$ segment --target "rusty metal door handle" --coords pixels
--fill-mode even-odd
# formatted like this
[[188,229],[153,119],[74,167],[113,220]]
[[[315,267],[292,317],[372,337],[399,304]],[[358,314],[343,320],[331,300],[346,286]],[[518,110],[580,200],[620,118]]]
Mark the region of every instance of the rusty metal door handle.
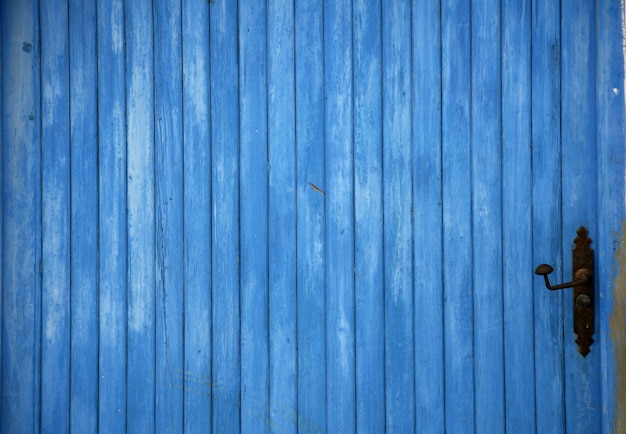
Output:
[[574,331],[577,336],[576,342],[579,347],[579,352],[584,356],[588,355],[590,345],[594,342],[592,338],[594,330],[594,253],[590,246],[592,241],[588,236],[588,230],[581,226],[577,232],[577,236],[574,240],[575,245],[572,260],[574,280],[570,282],[556,285],[551,285],[547,276],[554,270],[549,264],[541,264],[535,269],[535,274],[543,276],[546,287],[550,290],[555,290],[573,287],[574,291],[573,295]]
[[535,269],[535,274],[544,276],[545,286],[550,290],[555,290],[568,288],[585,285],[588,283],[591,277],[591,272],[586,269],[580,269],[576,272],[574,278],[577,279],[571,282],[555,285],[551,285],[548,278],[548,275],[553,272],[553,267],[547,264],[541,264]]

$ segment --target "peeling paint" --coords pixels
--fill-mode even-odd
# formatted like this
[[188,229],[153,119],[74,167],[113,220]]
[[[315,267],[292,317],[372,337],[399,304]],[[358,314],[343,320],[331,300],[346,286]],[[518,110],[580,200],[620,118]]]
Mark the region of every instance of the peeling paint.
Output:
[[[626,414],[626,245],[624,237],[626,233],[626,221],[622,227],[622,237],[615,254],[615,259],[619,269],[618,274],[614,281],[613,294],[613,311],[610,320],[610,335],[613,345],[615,357],[615,380],[616,378],[615,392],[614,415],[622,415]],[[613,426],[613,432],[618,433],[626,433],[626,418],[621,417],[617,417]]]

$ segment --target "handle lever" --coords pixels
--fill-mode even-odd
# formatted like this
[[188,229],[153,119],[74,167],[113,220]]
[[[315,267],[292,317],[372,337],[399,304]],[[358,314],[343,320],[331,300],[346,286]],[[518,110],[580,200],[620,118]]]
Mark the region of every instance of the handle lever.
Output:
[[548,275],[553,272],[553,267],[547,264],[541,264],[535,269],[535,274],[543,276],[546,287],[550,290],[555,290],[569,288],[579,286],[583,286],[589,283],[591,276],[591,272],[584,268],[577,270],[574,276],[575,280],[571,282],[555,285],[551,285],[548,278]]

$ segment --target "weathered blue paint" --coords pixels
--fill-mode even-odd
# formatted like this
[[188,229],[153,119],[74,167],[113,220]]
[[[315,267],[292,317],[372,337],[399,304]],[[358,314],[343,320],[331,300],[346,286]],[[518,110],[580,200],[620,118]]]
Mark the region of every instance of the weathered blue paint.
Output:
[[471,10],[469,0],[443,0],[441,9],[442,65],[442,81],[441,85],[442,99],[442,165],[441,170],[442,186],[443,279],[441,289],[444,299],[442,317],[444,332],[445,427],[448,432],[474,432],[475,396],[473,338],[473,286],[472,235],[471,110]]
[[126,430],[127,394],[126,384],[127,312],[127,226],[126,211],[127,199],[126,176],[127,138],[125,96],[126,79],[125,74],[125,53],[124,49],[125,35],[123,2],[119,0],[109,0],[97,2],[98,104],[98,178],[99,230],[98,234],[99,260],[98,276],[99,280],[99,330],[98,334],[99,350],[99,400],[98,404],[99,430],[106,428],[121,433]]
[[617,330],[611,330],[609,321],[614,312],[623,312],[617,304],[625,302],[618,291],[617,274],[619,270],[614,261],[624,235],[623,230],[626,218],[625,201],[626,195],[623,180],[626,163],[623,148],[626,138],[624,127],[625,111],[625,70],[623,41],[617,35],[624,33],[623,2],[600,0],[597,5],[595,44],[597,52],[595,97],[596,105],[596,144],[597,148],[596,165],[598,177],[596,190],[598,215],[603,217],[597,220],[598,232],[595,238],[599,299],[596,342],[601,353],[601,374],[602,412],[601,432],[605,434],[616,432],[624,427],[623,410],[625,405],[623,379],[625,374],[623,366],[617,365],[619,353],[624,354],[623,340],[615,336],[623,325],[624,318],[617,317]]
[[70,319],[70,425],[74,432],[97,433],[98,418],[98,340],[93,337],[98,335],[98,177],[97,102],[96,1],[71,1],[69,5],[69,29],[70,49],[69,70],[71,179],[70,254],[71,261],[70,280],[71,295]]
[[181,2],[176,0],[154,2],[153,7],[154,26],[155,152],[156,271],[156,355],[156,393],[155,432],[181,432],[183,428],[184,389],[181,385],[180,372],[184,364],[184,297],[185,293],[183,220],[184,202],[183,171],[182,58]]
[[521,2],[514,0],[502,4],[502,121],[502,247],[504,260],[502,264],[504,353],[506,432],[536,432],[535,407],[536,393],[534,379],[534,297],[520,294],[520,288],[528,288],[528,294],[534,282],[534,276],[525,271],[534,267],[532,252],[533,244],[529,239],[532,229],[532,160],[531,117],[531,47],[528,43],[531,33],[531,1]]
[[239,120],[240,154],[239,162],[240,240],[241,384],[241,432],[269,433],[269,360],[268,271],[268,171],[272,169],[268,168],[267,117],[267,54],[266,3],[253,0],[239,2],[239,90],[240,112]]
[[414,357],[415,347],[405,343],[414,341],[413,316],[413,252],[411,210],[413,206],[412,187],[412,137],[411,118],[412,89],[411,84],[411,58],[405,53],[410,53],[411,31],[411,15],[408,2],[386,2],[382,3],[382,52],[383,154],[383,211],[384,239],[383,251],[384,261],[385,368],[386,428],[394,432],[409,432],[414,429],[415,419],[414,389],[415,385]]
[[267,25],[267,46],[273,48],[267,51],[268,159],[268,231],[269,243],[268,247],[269,311],[269,424],[270,432],[298,433],[297,400],[297,353],[297,300],[296,295],[297,281],[296,234],[297,220],[296,211],[297,207],[296,174],[295,75],[294,65],[295,53],[294,28],[294,2],[287,0],[272,0],[267,3],[267,15],[274,18]]
[[[561,44],[562,90],[561,94],[562,186],[562,217],[563,233],[562,242],[564,270],[571,270],[573,256],[569,253],[577,229],[583,224],[593,235],[593,248],[603,247],[597,244],[598,225],[597,218],[597,201],[589,199],[597,197],[595,175],[597,153],[596,140],[595,92],[596,86],[595,69],[596,47],[595,43],[596,7],[592,2],[574,1],[561,9]],[[573,330],[572,294],[564,293],[564,369],[566,422],[565,427],[566,432],[584,433],[598,431],[602,416],[602,408],[596,404],[601,401],[599,378],[601,374],[600,351],[592,351],[584,358],[580,357]],[[563,279],[573,277],[571,272],[563,271]],[[598,340],[598,333],[593,339]]]
[[41,399],[41,430],[45,432],[68,431],[70,426],[68,407],[70,400],[70,384],[66,380],[70,375],[70,197],[70,175],[69,92],[69,46],[68,5],[66,1],[42,2],[40,10],[41,60],[41,90],[42,220],[41,365],[41,396],[55,396],[55,399]]
[[415,432],[427,432],[436,426],[445,431],[445,379],[443,366],[445,362],[444,347],[444,328],[443,309],[444,295],[442,289],[443,275],[442,162],[442,106],[441,79],[442,75],[441,14],[441,2],[437,0],[412,5],[412,70],[420,73],[413,73],[412,124],[421,126],[413,129],[412,163],[413,167],[413,199],[419,206],[413,206],[413,226],[414,308],[415,382],[416,405]]
[[210,271],[212,282],[212,365],[207,386],[212,399],[212,428],[214,432],[240,432],[241,391],[240,354],[240,288],[239,199],[239,134],[238,57],[237,2],[214,2],[210,9],[210,45],[209,49],[211,70],[210,94],[211,100],[211,178],[212,264]]
[[[126,422],[128,432],[147,433],[155,432],[155,395],[156,391],[155,352],[155,311],[156,265],[155,246],[156,235],[155,212],[155,170],[153,57],[153,18],[151,5],[146,2],[125,2],[126,48],[127,164],[128,287],[127,364],[127,415]],[[189,172],[193,174],[193,168],[189,167]]]
[[[470,0],[313,2],[296,0],[241,1],[171,0],[151,3],[117,0],[18,2],[6,0],[1,8],[2,248],[0,431],[13,432],[609,432],[616,429],[616,385],[620,374],[608,325],[613,309],[614,253],[624,216],[624,75],[621,3],[613,0],[559,2]],[[541,261],[555,265],[560,279],[569,280],[571,240],[580,224],[589,227],[597,254],[597,338],[587,359],[578,355],[571,326],[571,291],[548,292],[531,271]]]
[[325,238],[326,186],[324,163],[325,159],[324,132],[324,75],[323,20],[324,10],[322,1],[296,0],[294,14],[295,30],[296,142],[296,163],[297,237],[296,241],[297,275],[297,312],[298,372],[297,379],[298,403],[296,411],[299,431],[316,433],[326,431],[326,393],[327,389],[326,324],[325,306],[326,300],[325,270],[326,264],[325,258],[326,248]]
[[501,48],[501,3],[497,1],[472,2],[471,27],[471,166],[472,228],[474,339],[474,351],[475,423],[476,432],[505,432],[504,366],[503,305],[502,277],[503,261],[502,180],[502,104],[501,91],[502,87]]
[[382,92],[382,4],[364,0],[355,0],[353,4],[353,17],[354,133],[354,167],[355,299],[356,427],[358,431],[375,433],[385,431],[385,394],[384,299],[383,217]]
[[353,123],[352,54],[352,7],[350,1],[342,2],[325,0],[324,5],[323,23],[324,51],[324,117],[325,223],[325,271],[326,303],[325,307],[326,327],[326,415],[326,431],[355,432],[355,360],[354,337],[354,209]]
[[211,243],[211,213],[206,211],[211,209],[211,169],[210,88],[210,59],[206,52],[209,45],[209,4],[187,0],[182,2],[182,47],[184,143],[183,157],[184,161],[184,288],[184,364],[178,383],[183,385],[184,395],[184,432],[193,433],[207,432],[212,423],[210,376],[212,359],[211,338],[211,300],[212,284],[210,273],[212,256]]
[[38,23],[36,12],[38,3],[31,1],[2,3],[2,144],[3,148],[2,181],[2,242],[2,364],[1,431],[6,432],[36,432],[40,430],[40,344],[41,340],[39,320],[41,316],[41,170],[40,101]]
[[[560,117],[561,109],[560,92],[561,52],[559,4],[535,1],[532,5],[531,31],[532,49],[531,57],[532,75],[532,138],[532,166],[533,264],[546,263],[554,264],[558,277],[563,278],[562,258],[561,169],[561,148]],[[548,427],[557,432],[565,431],[563,330],[563,301],[564,293],[546,291],[545,286],[538,279],[534,279],[534,359],[536,384],[535,405],[537,431],[542,432]]]

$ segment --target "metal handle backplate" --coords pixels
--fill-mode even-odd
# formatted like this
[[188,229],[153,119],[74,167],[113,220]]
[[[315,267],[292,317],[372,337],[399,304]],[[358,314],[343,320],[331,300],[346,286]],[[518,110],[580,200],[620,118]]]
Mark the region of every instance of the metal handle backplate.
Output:
[[573,305],[574,331],[577,336],[576,342],[579,347],[579,353],[585,356],[590,352],[590,345],[594,342],[592,338],[594,331],[594,253],[590,246],[592,241],[588,236],[587,228],[581,226],[577,232],[577,236],[574,240],[575,246],[572,253],[573,276],[574,281],[557,285],[551,285],[547,276],[554,270],[550,265],[542,264],[536,268],[535,273],[543,276],[546,287],[551,290],[574,288],[573,295]]

